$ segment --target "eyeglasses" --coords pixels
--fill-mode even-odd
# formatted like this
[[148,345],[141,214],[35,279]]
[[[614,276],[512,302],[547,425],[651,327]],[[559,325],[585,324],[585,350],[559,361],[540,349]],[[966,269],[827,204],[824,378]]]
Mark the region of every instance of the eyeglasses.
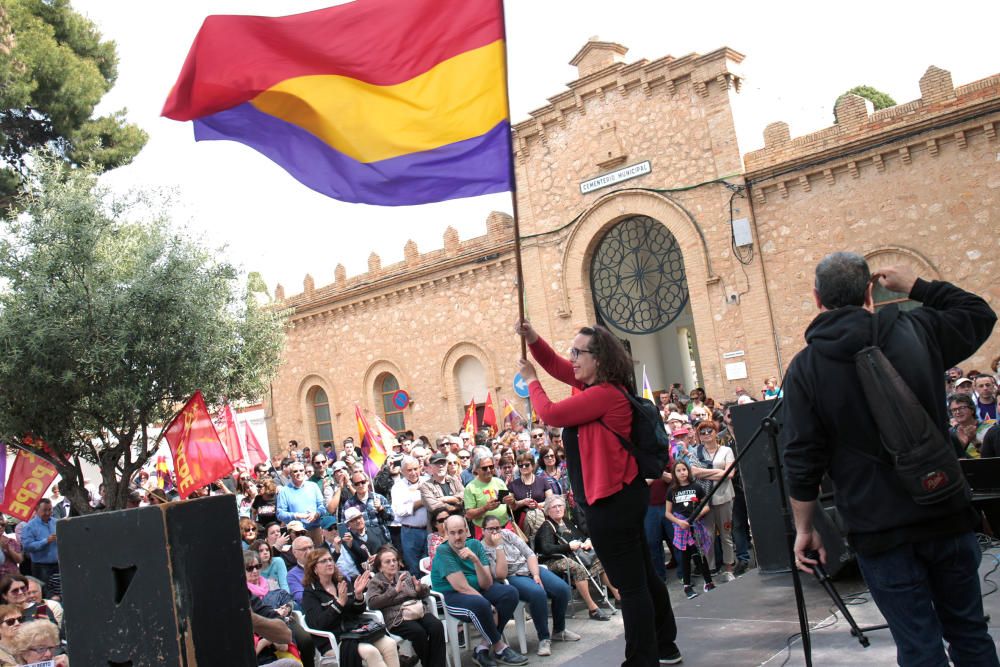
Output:
[[53,654],[62,647],[57,645],[56,646],[34,647],[29,648],[25,649],[25,653],[30,653],[41,654],[48,653]]
[[319,466],[326,465],[327,461],[322,459],[318,459],[314,461],[313,462],[314,465]]
[[355,480],[357,481],[352,481],[353,486],[362,486],[367,485],[367,480]]
[[462,456],[457,457],[463,461],[467,461],[471,459],[471,456],[467,455],[462,455]]
[[714,430],[710,429],[702,429],[697,432],[701,435],[708,435],[713,434],[716,432]]
[[531,437],[534,438],[544,438],[544,434],[542,433],[538,433],[540,434],[532,434]]
[[520,468],[524,468],[526,469],[534,467],[535,466],[531,463],[527,462],[524,462],[520,464],[519,465]]
[[3,625],[8,627],[12,627],[21,623],[20,617],[15,617],[11,618],[7,618],[2,621]]
[[548,453],[543,456],[543,459],[556,458],[556,455],[553,453]]
[[315,562],[318,564],[333,564],[334,560],[333,559],[329,557],[325,557],[320,559]]
[[8,590],[8,595],[13,596],[19,596],[27,594],[27,588],[23,586],[18,588],[12,587]]
[[245,570],[248,572],[254,571],[258,571],[262,569],[262,565],[260,564],[253,564],[249,565],[245,565]]
[[584,354],[584,353],[593,355],[595,351],[588,349],[581,350],[575,347],[570,349],[570,357],[573,361],[579,358],[580,354]]
[[478,470],[485,471],[493,471],[496,467],[492,465],[487,466],[485,465],[481,465]]
[[965,405],[961,405],[954,408],[950,409],[950,414],[955,414],[962,411],[970,410],[973,408],[969,408],[971,407]]

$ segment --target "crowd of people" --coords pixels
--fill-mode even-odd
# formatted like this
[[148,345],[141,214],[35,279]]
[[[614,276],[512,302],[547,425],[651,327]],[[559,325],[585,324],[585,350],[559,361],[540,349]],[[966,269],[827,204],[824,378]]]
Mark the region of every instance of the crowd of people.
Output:
[[[240,469],[203,492],[233,495],[237,508],[247,587],[256,619],[277,619],[291,631],[277,640],[264,622],[255,623],[254,647],[259,663],[281,667],[314,663],[314,650],[340,664],[445,666],[444,627],[431,607],[474,625],[482,639],[472,652],[478,665],[522,665],[529,660],[506,643],[503,632],[520,600],[527,606],[538,639],[537,654],[551,656],[554,642],[575,642],[581,637],[566,627],[567,608],[575,591],[593,621],[608,621],[623,602],[596,553],[568,469],[562,429],[516,422],[496,436],[487,431],[443,435],[435,439],[402,432],[375,476],[367,474],[361,452],[352,438],[312,451],[292,440],[282,453],[250,470]],[[672,569],[689,599],[742,575],[751,565],[752,543],[743,490],[733,465],[735,450],[730,409],[738,404],[782,396],[777,378],[767,378],[757,397],[739,388],[730,400],[718,403],[699,387],[687,393],[678,385],[657,394],[660,412],[671,441],[670,462],[658,479],[648,479],[649,498],[643,532],[654,574],[664,582]],[[67,512],[57,492],[39,503],[35,517],[0,537],[0,667],[53,656],[65,665],[55,522]],[[961,458],[998,456],[997,377],[953,367],[945,378],[954,449]],[[169,497],[144,470],[134,481],[138,505],[166,501]],[[339,653],[296,621],[297,610],[309,629],[332,632],[338,639]],[[385,627],[373,629],[366,611],[381,611]],[[412,655],[399,655],[395,636],[409,641]],[[709,504],[693,515],[713,485],[719,485]]]

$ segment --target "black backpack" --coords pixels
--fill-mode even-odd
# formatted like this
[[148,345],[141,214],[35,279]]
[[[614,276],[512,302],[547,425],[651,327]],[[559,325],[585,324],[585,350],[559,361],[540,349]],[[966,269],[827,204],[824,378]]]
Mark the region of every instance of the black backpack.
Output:
[[622,387],[616,387],[626,396],[632,408],[632,424],[629,440],[612,430],[602,419],[598,421],[615,435],[626,450],[637,462],[640,476],[645,479],[659,479],[669,463],[670,449],[670,441],[657,407],[650,399],[636,397]]
[[881,442],[902,485],[916,503],[926,505],[938,503],[966,490],[967,486],[952,445],[878,346],[878,315],[872,314],[872,343],[855,354],[854,360],[864,394],[878,428]]

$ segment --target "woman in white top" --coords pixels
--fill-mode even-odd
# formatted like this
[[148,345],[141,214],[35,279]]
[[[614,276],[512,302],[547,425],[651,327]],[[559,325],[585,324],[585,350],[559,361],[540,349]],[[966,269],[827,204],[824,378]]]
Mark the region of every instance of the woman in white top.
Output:
[[[691,468],[695,478],[706,480],[716,483],[725,478],[720,487],[711,498],[709,512],[703,519],[709,535],[714,535],[717,528],[720,536],[725,570],[722,575],[722,580],[727,582],[735,579],[733,572],[735,564],[735,556],[732,529],[733,503],[735,495],[731,475],[726,477],[726,471],[732,466],[735,457],[732,449],[719,443],[717,435],[718,427],[713,420],[704,420],[697,424],[697,437],[699,445],[695,450],[698,467]],[[706,554],[710,570],[716,567],[714,548]]]
[[[538,655],[543,656],[551,655],[551,641],[578,641],[580,636],[566,629],[566,611],[571,595],[571,589],[564,579],[539,565],[537,555],[512,531],[503,529],[498,517],[488,514],[483,522],[483,537],[481,541],[489,557],[491,569],[498,580],[504,579],[518,590],[519,596],[529,607],[539,640]],[[548,598],[551,602],[553,630],[550,635],[548,625]]]

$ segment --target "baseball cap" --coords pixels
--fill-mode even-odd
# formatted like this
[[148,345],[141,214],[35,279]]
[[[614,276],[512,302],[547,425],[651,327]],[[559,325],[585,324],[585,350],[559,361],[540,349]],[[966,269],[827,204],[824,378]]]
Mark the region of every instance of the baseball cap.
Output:
[[676,436],[685,435],[691,432],[690,431],[689,427],[685,424],[674,429],[671,433],[671,435]]
[[446,455],[438,453],[440,454],[435,454],[430,457],[429,462],[432,464],[443,464],[447,462],[448,458]]
[[955,381],[955,385],[953,386],[957,387],[960,385],[968,383],[970,384],[973,382],[970,378],[966,377],[961,377]]
[[686,423],[689,421],[687,415],[683,415],[677,412],[671,412],[667,418],[667,422],[674,421],[680,421]]
[[329,530],[337,528],[338,523],[336,517],[332,515],[325,515],[321,520],[321,526],[323,530]]
[[362,516],[362,512],[356,507],[351,507],[346,509],[344,513],[344,518],[345,522],[349,522],[357,518]]
[[287,524],[288,531],[293,532],[306,532],[306,531],[302,522],[297,520],[293,520]]
[[347,470],[348,468],[347,464],[342,461],[337,461],[333,463],[332,469],[335,471],[340,470]]

